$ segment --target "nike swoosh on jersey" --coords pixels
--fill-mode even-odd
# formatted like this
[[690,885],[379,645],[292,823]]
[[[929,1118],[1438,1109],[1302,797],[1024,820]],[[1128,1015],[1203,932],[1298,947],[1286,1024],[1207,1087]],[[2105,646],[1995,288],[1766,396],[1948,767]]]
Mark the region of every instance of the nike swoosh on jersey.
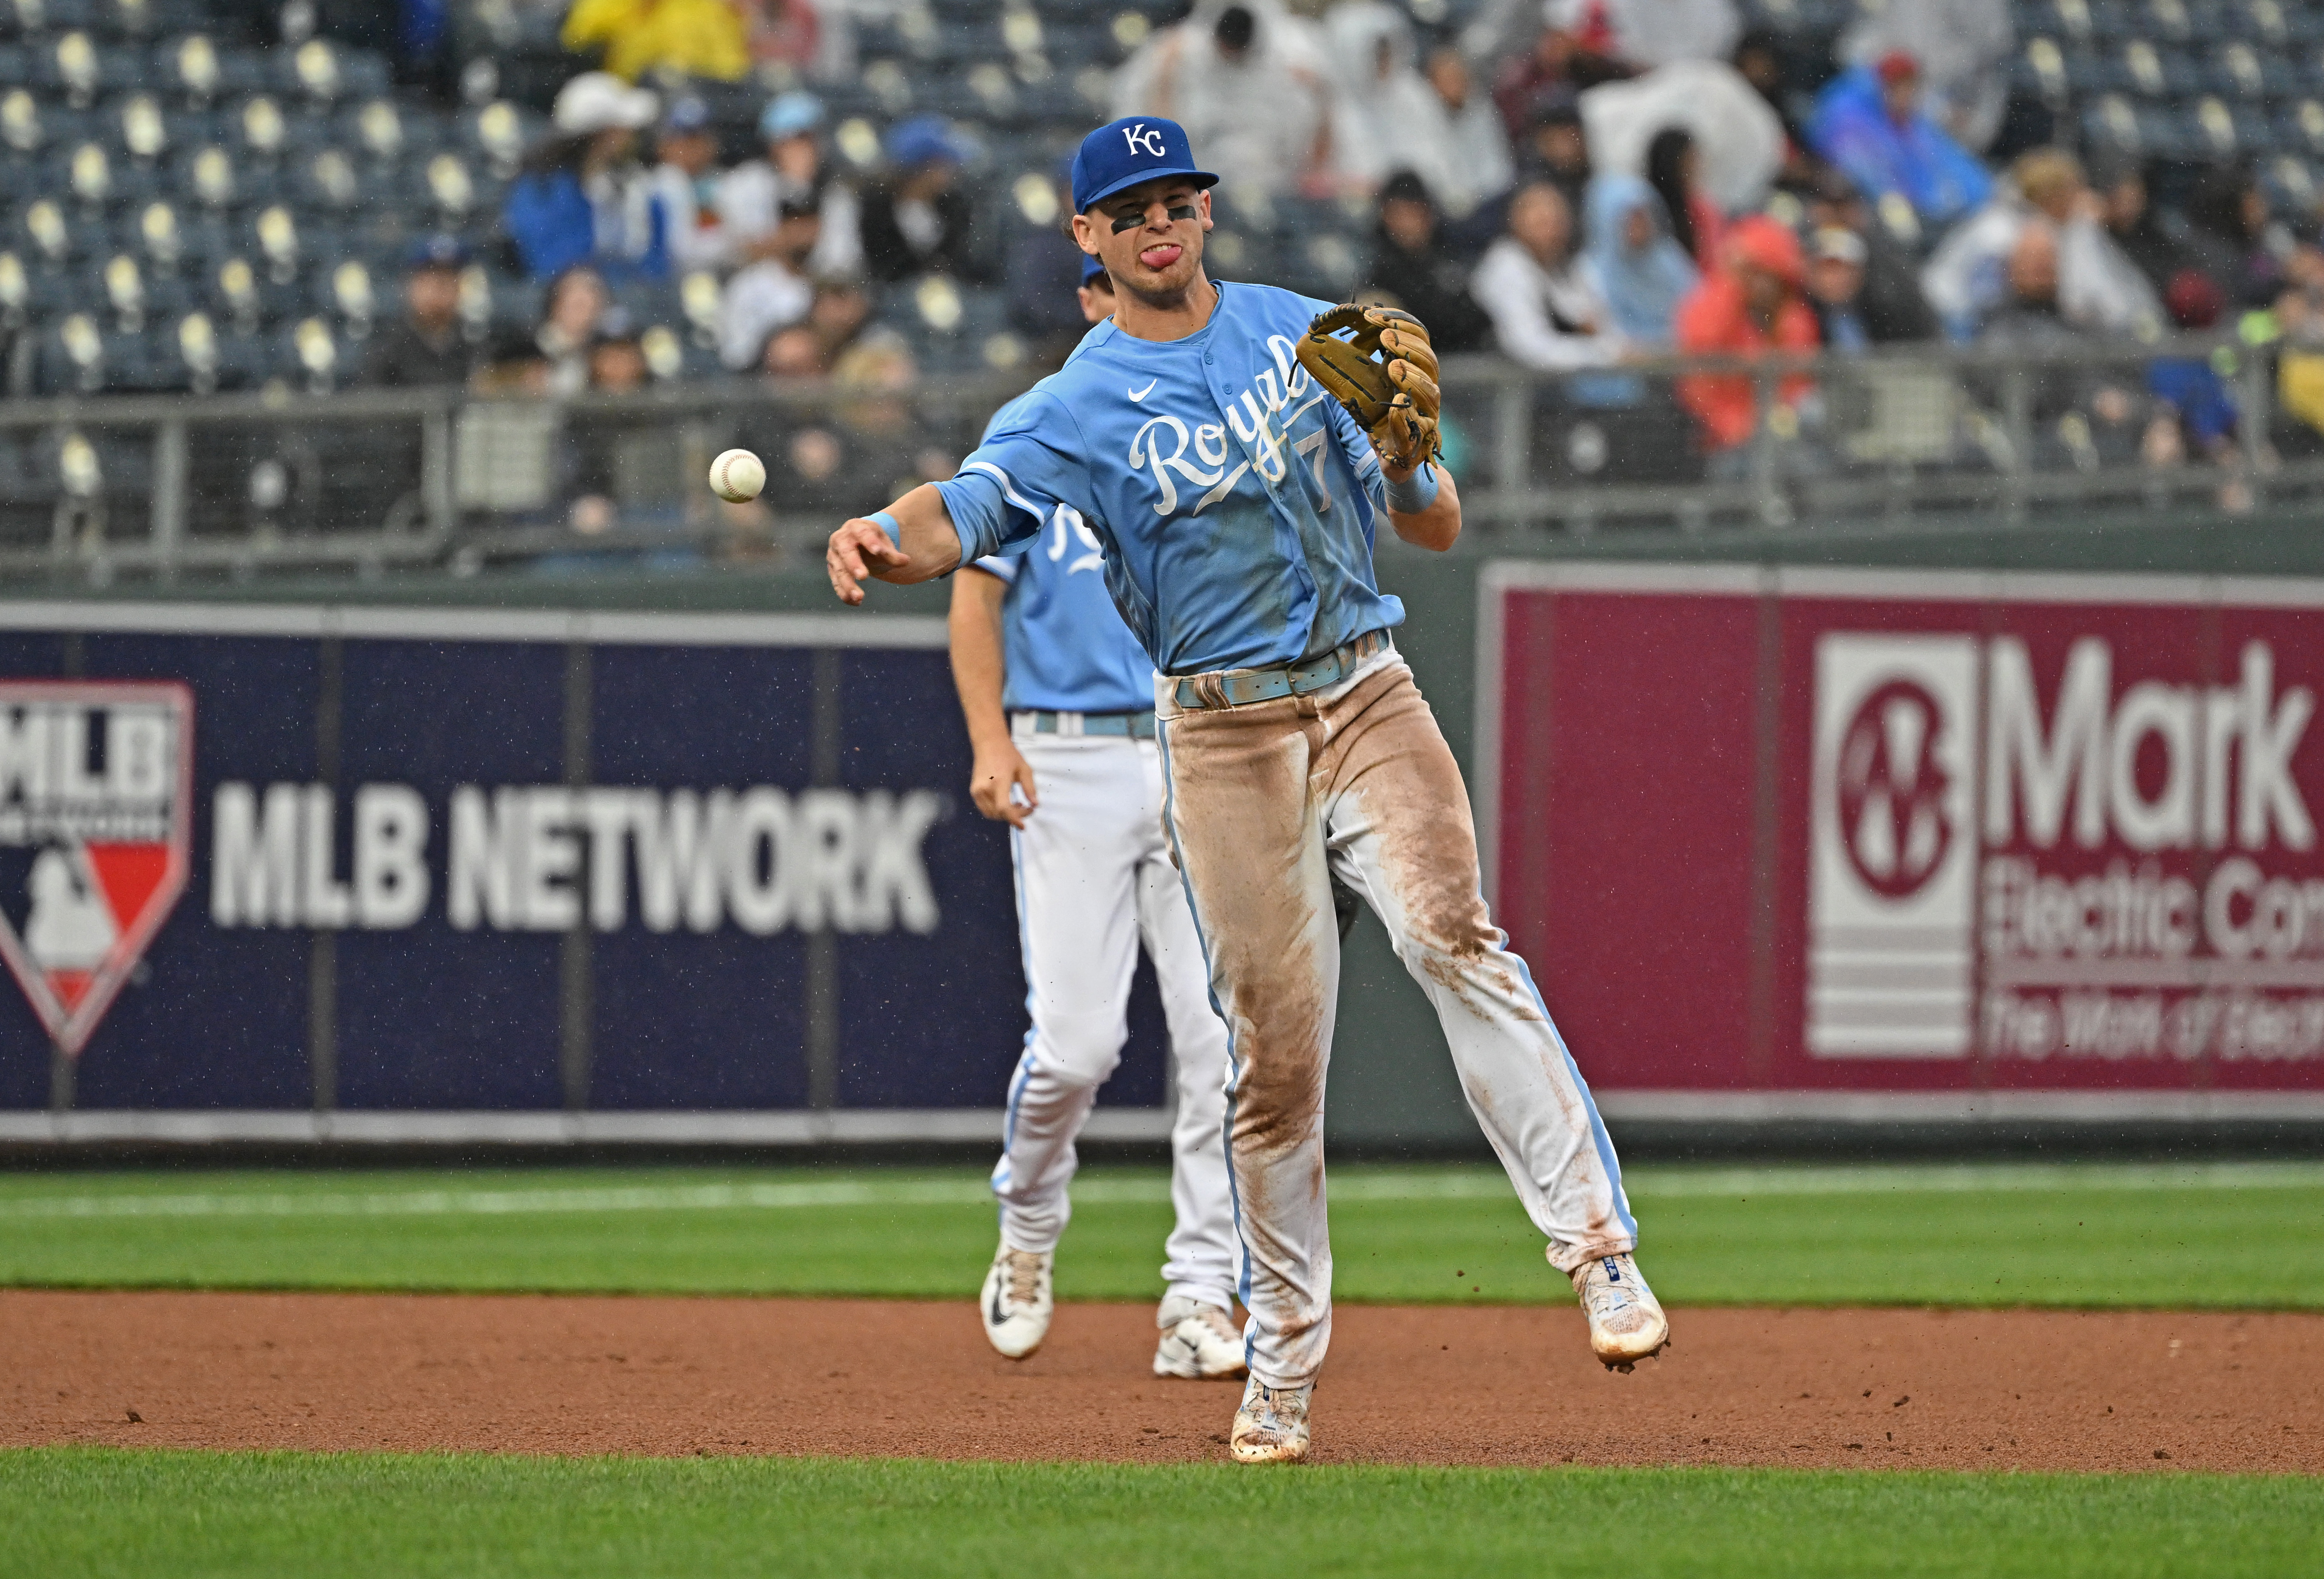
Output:
[[1158,382],[1158,377],[1141,389],[1130,390],[1127,391],[1130,399],[1134,402],[1141,402],[1148,393],[1149,393]]

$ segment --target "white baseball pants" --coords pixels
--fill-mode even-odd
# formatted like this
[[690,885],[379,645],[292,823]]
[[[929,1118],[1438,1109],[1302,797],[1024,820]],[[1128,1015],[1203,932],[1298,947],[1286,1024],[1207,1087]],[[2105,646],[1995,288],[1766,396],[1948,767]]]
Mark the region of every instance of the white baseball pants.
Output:
[[1228,708],[1179,710],[1167,679],[1157,682],[1170,824],[1231,1040],[1230,1158],[1244,1260],[1247,1358],[1252,1376],[1272,1387],[1302,1385],[1318,1374],[1330,1341],[1332,1274],[1321,1121],[1336,1002],[1340,946],[1328,881],[1334,872],[1369,903],[1437,1012],[1467,1099],[1560,1270],[1635,1247],[1636,1234],[1613,1149],[1591,1096],[1525,965],[1490,921],[1481,893],[1472,817],[1461,773],[1406,665],[1390,648],[1324,692]]
[[1174,1056],[1176,1093],[1171,1184],[1176,1222],[1166,1245],[1166,1290],[1231,1310],[1238,1254],[1223,1146],[1228,1034],[1212,1006],[1202,949],[1161,826],[1161,762],[1154,741],[1034,734],[1019,729],[1015,741],[1033,771],[1040,805],[1011,839],[1031,1028],[1009,1094],[1003,1154],[992,1177],[1004,1242],[1028,1251],[1054,1250],[1070,1217],[1068,1186],[1077,1166],[1076,1138],[1124,1045],[1131,981],[1141,938],[1154,964]]

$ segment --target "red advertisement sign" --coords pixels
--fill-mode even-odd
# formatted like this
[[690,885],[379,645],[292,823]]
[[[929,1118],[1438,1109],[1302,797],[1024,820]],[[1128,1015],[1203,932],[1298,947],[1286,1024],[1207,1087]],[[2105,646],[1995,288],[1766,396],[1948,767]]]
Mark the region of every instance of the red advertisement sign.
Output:
[[1499,564],[1482,580],[1480,799],[1494,902],[1594,1084],[1612,1091],[2324,1093],[2324,583],[2121,577]]

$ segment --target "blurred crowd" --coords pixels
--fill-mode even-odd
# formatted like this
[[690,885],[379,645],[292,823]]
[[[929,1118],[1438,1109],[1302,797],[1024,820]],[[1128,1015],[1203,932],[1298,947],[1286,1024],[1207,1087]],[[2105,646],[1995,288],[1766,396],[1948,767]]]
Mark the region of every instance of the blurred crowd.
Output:
[[[2324,314],[2324,255],[2245,167],[2170,170],[2171,207],[2159,206],[2147,162],[2112,153],[2084,163],[2013,112],[2007,66],[2017,39],[2005,0],[1923,0],[1865,11],[1821,59],[1802,59],[1795,36],[1747,25],[1729,0],[1496,0],[1434,27],[1388,0],[1200,0],[1179,22],[1155,29],[1113,75],[1111,111],[1173,115],[1220,174],[1222,217],[1296,200],[1370,204],[1371,243],[1358,295],[1416,311],[1447,353],[1490,349],[1543,371],[1609,370],[1571,385],[1576,398],[1615,406],[1646,398],[1622,365],[1669,353],[1840,352],[1930,339],[2021,348],[2209,328],[2257,313],[2303,333]],[[517,376],[544,389],[620,388],[644,376],[604,282],[713,272],[724,280],[716,350],[727,370],[902,385],[914,374],[908,346],[877,329],[867,291],[934,273],[1007,291],[1012,320],[1052,362],[1078,337],[1074,256],[1061,220],[992,263],[974,245],[977,194],[958,177],[978,154],[973,135],[936,114],[889,125],[876,176],[842,175],[812,70],[849,8],[842,0],[576,0],[562,23],[565,42],[602,65],[567,82],[503,208],[504,234],[528,272],[553,285],[533,344],[475,348],[498,372],[457,366],[445,285],[419,277],[462,259],[417,260],[411,325],[374,349],[378,379]],[[2069,436],[2233,458],[2233,392],[2207,367],[2156,366],[2043,381],[2040,415],[2080,414]],[[700,98],[638,82],[741,77],[772,50],[802,68],[801,85],[767,97],[752,159],[727,160]],[[1716,476],[1770,419],[1742,375],[1698,375],[1675,386]],[[1812,429],[1817,391],[1803,376],[1783,384],[1773,415],[1787,438]]]
[[[274,46],[321,32],[390,60],[404,102],[464,103],[470,172],[489,192],[456,229],[396,231],[403,310],[349,331],[354,383],[583,395],[710,374],[834,382],[829,420],[764,436],[774,496],[811,507],[946,473],[973,437],[914,420],[908,394],[930,373],[1056,365],[1084,333],[1080,256],[1066,228],[1065,163],[1082,129],[1117,114],[1174,116],[1220,180],[1212,272],[1404,307],[1425,320],[1444,354],[1494,353],[1560,378],[1567,409],[1683,414],[1692,476],[1742,476],[1773,435],[1787,471],[1819,469],[1825,391],[1804,371],[1762,387],[1741,373],[1667,374],[1655,362],[1680,354],[1858,353],[1912,342],[2097,355],[2043,372],[2013,395],[2047,465],[2207,458],[2232,470],[2250,451],[2227,363],[2124,353],[2177,331],[2234,330],[2276,359],[2282,410],[2324,433],[2324,269],[2311,203],[2243,161],[2094,133],[2026,75],[2060,51],[2020,27],[2089,25],[2083,0],[1923,0],[1816,7],[1807,0],[288,0]],[[576,526],[613,516],[607,455],[580,421],[565,463]]]

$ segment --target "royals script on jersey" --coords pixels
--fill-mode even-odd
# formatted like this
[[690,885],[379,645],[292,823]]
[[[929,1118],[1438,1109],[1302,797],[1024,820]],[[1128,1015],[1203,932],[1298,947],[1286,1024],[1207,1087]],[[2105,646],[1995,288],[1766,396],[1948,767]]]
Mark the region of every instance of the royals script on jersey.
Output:
[[1110,320],[1093,328],[1064,367],[1004,409],[954,478],[938,485],[968,560],[1027,549],[1066,508],[1100,540],[1108,592],[1154,665],[1167,674],[1187,674],[1292,662],[1403,620],[1401,602],[1377,590],[1372,556],[1384,484],[1368,439],[1296,362],[1293,347],[1313,317],[1331,305],[1270,287],[1222,282],[1219,304],[1203,330],[1159,344],[1126,336]]

